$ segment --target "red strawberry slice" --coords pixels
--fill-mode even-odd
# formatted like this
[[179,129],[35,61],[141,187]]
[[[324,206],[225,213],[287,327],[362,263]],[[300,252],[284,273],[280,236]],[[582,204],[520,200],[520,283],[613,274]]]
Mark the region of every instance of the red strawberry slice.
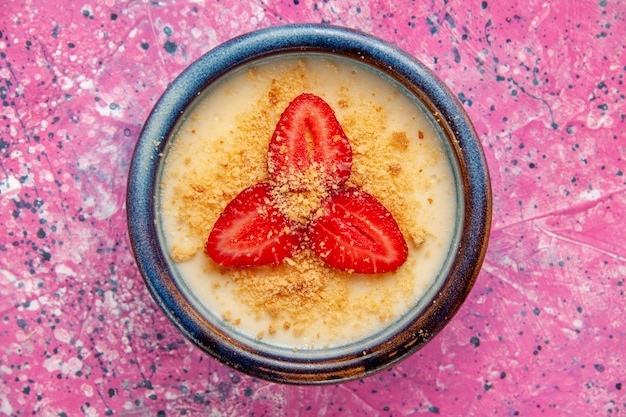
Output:
[[248,266],[277,265],[301,250],[303,235],[275,205],[270,193],[272,187],[267,183],[260,183],[243,190],[228,204],[216,222],[207,240],[206,249],[207,254],[217,263],[224,266]]
[[314,253],[329,265],[341,270],[359,273],[372,274],[393,271],[404,263],[408,255],[407,244],[393,216],[375,197],[355,187],[340,190],[322,202],[318,216],[312,220],[307,229],[310,247]]
[[287,185],[291,191],[298,191],[322,187],[328,189],[343,185],[351,174],[352,151],[348,140],[331,107],[320,97],[305,93],[295,98],[287,107],[281,116],[269,144],[267,164],[270,178],[279,185]]

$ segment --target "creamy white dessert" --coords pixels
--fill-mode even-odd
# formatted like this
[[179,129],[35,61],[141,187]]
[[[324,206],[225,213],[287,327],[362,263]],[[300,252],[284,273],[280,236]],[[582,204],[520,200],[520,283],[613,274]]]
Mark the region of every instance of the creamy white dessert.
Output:
[[[376,333],[416,304],[435,280],[446,260],[453,242],[458,206],[453,170],[440,138],[432,123],[406,91],[371,69],[355,61],[320,54],[271,59],[249,66],[222,80],[201,96],[183,118],[163,157],[156,221],[162,228],[163,245],[181,281],[201,314],[221,320],[236,332],[293,349],[325,348],[349,343]],[[205,254],[206,239],[224,207],[243,189],[268,179],[266,156],[269,142],[279,117],[291,100],[305,92],[320,96],[332,107],[350,142],[353,154],[351,175],[347,185],[358,187],[377,198],[393,215],[408,244],[408,260],[396,271],[382,274],[364,275],[340,271],[326,265],[307,249],[278,267],[222,268]]]

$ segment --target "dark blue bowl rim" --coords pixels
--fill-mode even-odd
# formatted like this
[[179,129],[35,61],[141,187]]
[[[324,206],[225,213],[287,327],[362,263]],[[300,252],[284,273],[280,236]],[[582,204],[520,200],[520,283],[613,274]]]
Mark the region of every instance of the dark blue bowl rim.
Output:
[[[127,214],[130,242],[141,274],[152,296],[168,317],[185,336],[203,350],[222,362],[248,374],[276,382],[299,384],[326,384],[361,378],[391,366],[421,348],[449,322],[469,294],[478,274],[486,251],[491,221],[491,191],[487,166],[481,145],[469,118],[458,100],[435,74],[409,54],[381,39],[350,29],[330,25],[300,24],[269,27],[235,38],[211,50],[188,67],[168,87],[151,112],[139,137],[130,166],[127,191]],[[233,68],[270,56],[287,52],[322,52],[355,59],[368,64],[386,73],[414,93],[436,114],[456,153],[463,181],[465,210],[463,225],[464,230],[450,274],[425,312],[392,340],[367,351],[325,360],[303,360],[273,356],[247,347],[207,328],[207,322],[193,310],[182,296],[168,273],[167,263],[160,249],[155,223],[155,191],[160,155],[173,128],[181,115],[202,90]]]

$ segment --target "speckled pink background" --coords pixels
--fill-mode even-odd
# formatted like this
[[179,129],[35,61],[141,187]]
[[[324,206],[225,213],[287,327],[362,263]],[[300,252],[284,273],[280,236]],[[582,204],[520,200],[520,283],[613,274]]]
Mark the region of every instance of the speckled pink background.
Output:
[[[625,280],[626,276],[626,123],[625,74],[626,3],[618,0],[494,1],[378,1],[355,6],[349,1],[144,1],[5,1],[0,8],[0,415],[13,416],[412,416],[438,414],[446,416],[610,416],[626,414]],[[151,299],[134,263],[127,235],[125,213],[126,176],[133,147],[148,112],[170,81],[193,60],[225,40],[257,28],[295,22],[323,22],[357,28],[399,45],[438,73],[463,102],[478,131],[491,170],[494,199],[493,232],[484,268],[468,301],[446,329],[425,348],[393,368],[364,380],[324,387],[284,386],[257,380],[224,367],[184,340]]]

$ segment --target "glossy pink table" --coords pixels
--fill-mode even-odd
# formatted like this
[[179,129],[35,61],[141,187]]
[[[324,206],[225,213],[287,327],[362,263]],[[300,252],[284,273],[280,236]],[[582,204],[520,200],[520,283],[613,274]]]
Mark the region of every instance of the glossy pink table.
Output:
[[[437,414],[448,416],[612,416],[626,413],[626,296],[626,176],[626,50],[626,4],[620,0],[529,2],[464,1],[376,2],[352,7],[348,1],[176,1],[43,1],[5,0],[0,9],[0,416],[410,416]],[[170,81],[189,63],[224,40],[257,28],[295,22],[326,22],[360,29],[399,45],[436,71],[464,103],[482,140],[493,179],[494,213],[492,237],[484,268],[468,301],[449,326],[424,349],[393,368],[364,380],[326,387],[283,386],[252,379],[212,360],[180,336],[150,297],[133,261],[126,230],[125,193],[127,171],[134,144],[148,112]]]

